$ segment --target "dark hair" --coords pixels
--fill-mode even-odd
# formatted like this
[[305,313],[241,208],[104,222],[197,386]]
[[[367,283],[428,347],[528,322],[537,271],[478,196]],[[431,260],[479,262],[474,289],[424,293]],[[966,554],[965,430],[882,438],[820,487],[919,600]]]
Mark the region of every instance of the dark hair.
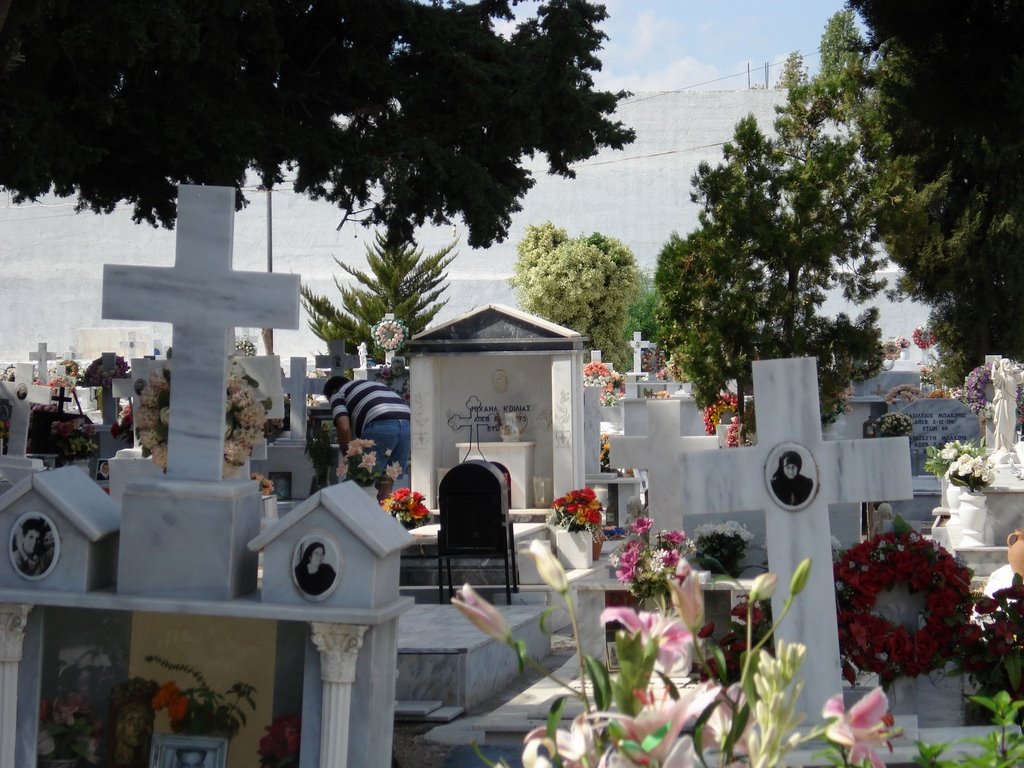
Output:
[[323,390],[323,395],[329,400],[339,390],[350,381],[347,377],[341,376],[332,376],[325,384]]
[[36,530],[41,535],[45,534],[48,527],[45,521],[40,518],[27,518],[21,525],[21,531],[23,535],[27,534],[30,530]]
[[802,459],[798,452],[794,451],[786,451],[780,456],[779,460],[778,471],[781,472],[786,464],[792,464],[797,467],[798,473],[802,467]]
[[309,565],[313,552],[318,546],[323,552],[326,559],[326,548],[322,541],[314,541],[308,544],[304,550],[299,563],[299,567],[305,567]]

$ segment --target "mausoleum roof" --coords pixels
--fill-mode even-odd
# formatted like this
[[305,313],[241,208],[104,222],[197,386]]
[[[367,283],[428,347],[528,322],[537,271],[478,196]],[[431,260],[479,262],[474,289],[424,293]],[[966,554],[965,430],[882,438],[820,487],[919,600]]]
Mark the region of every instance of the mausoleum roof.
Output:
[[578,332],[506,305],[498,304],[487,304],[422,332],[413,337],[405,348],[410,354],[475,353],[491,351],[540,352],[582,350],[584,337]]
[[5,509],[30,492],[35,491],[78,530],[88,540],[94,542],[120,530],[120,511],[117,503],[83,472],[73,466],[64,468],[36,472],[22,480],[0,497],[0,510]]

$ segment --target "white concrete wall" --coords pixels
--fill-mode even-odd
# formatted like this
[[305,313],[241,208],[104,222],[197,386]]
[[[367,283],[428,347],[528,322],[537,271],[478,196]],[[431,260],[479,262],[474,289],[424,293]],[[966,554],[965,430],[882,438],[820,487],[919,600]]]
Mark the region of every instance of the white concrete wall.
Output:
[[[685,235],[697,225],[697,207],[690,202],[691,179],[700,161],[720,162],[722,143],[732,138],[734,123],[750,112],[769,130],[776,106],[785,102],[782,91],[740,91],[639,94],[620,105],[618,117],[637,131],[637,141],[621,152],[605,151],[576,167],[576,180],[547,176],[542,158],[527,160],[538,182],[523,201],[523,211],[514,216],[507,241],[478,251],[462,245],[449,273],[449,302],[437,319],[444,320],[486,303],[516,304],[507,282],[515,261],[515,247],[527,226],[550,220],[573,235],[598,231],[626,242],[644,268],[654,269],[658,252],[673,230]],[[173,264],[174,232],[132,223],[129,208],[121,206],[111,214],[74,213],[74,201],[49,198],[16,207],[6,192],[0,196],[0,270],[3,300],[0,305],[0,360],[23,360],[40,340],[59,350],[78,349],[77,331],[81,328],[139,325],[100,318],[102,264],[106,263]],[[275,272],[296,273],[316,291],[337,297],[332,278],[338,271],[332,256],[365,270],[365,244],[372,241],[372,232],[348,223],[337,232],[341,214],[335,207],[282,190],[273,195],[273,259]],[[252,190],[248,207],[236,216],[234,268],[257,271],[266,270],[266,194]],[[927,316],[923,308],[883,302],[883,335],[909,334]],[[274,350],[284,357],[299,355],[311,357],[325,347],[304,325],[298,331],[277,331]],[[465,232],[461,224],[423,230],[418,237],[428,254]],[[172,340],[169,327],[156,323],[147,332],[166,343]]]

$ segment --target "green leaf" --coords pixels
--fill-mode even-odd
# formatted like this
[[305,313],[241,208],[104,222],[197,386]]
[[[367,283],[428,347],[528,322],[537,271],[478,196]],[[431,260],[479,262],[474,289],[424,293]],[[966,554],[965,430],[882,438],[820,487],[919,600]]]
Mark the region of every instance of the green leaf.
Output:
[[608,671],[602,662],[591,656],[585,655],[583,659],[586,671],[593,685],[593,691],[595,706],[600,710],[606,710],[610,707],[612,699],[611,683]]

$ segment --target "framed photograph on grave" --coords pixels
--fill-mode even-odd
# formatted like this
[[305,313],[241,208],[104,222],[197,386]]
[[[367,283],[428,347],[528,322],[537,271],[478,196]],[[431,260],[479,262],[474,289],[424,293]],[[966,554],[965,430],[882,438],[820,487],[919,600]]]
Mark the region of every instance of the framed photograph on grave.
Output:
[[292,498],[292,472],[278,471],[280,472],[268,472],[268,479],[274,484],[274,493],[279,500],[286,501]]
[[8,533],[8,550],[10,559],[15,571],[23,578],[34,581],[44,578],[51,572],[58,561],[60,552],[60,536],[56,525],[51,518],[42,512],[26,511],[15,520]]
[[105,482],[110,480],[109,475],[110,471],[109,458],[98,458],[96,466],[95,480],[99,482]]
[[764,471],[765,480],[770,494],[780,507],[788,511],[799,511],[811,504],[819,490],[819,473],[813,456],[807,448],[795,442],[784,442],[777,445],[767,454]]
[[154,734],[149,768],[226,768],[228,740],[223,737],[185,735],[174,734]]
[[341,581],[342,561],[340,549],[334,536],[322,531],[311,531],[296,543],[292,557],[292,570],[293,580],[301,595],[311,601],[323,600],[330,596]]

